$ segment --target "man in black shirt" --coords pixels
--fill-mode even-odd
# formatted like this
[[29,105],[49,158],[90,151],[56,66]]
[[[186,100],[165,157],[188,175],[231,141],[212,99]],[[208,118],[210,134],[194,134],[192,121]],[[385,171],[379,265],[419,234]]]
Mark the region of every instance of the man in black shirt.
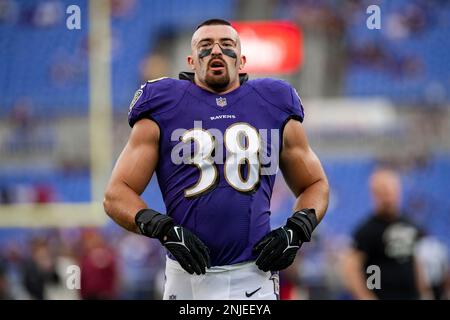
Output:
[[359,226],[353,236],[353,245],[344,261],[344,277],[353,296],[357,299],[419,299],[427,296],[428,291],[422,279],[421,269],[414,256],[415,247],[420,233],[418,228],[412,223],[400,215],[400,201],[401,189],[400,178],[394,171],[386,169],[377,169],[370,178],[370,187],[374,204],[374,213]]

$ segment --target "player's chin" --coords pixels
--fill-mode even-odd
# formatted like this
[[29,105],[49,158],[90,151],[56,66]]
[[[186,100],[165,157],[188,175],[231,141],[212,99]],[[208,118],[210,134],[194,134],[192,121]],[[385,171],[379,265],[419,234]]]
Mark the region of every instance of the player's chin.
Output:
[[216,69],[209,69],[207,73],[207,77],[216,78],[226,77],[228,76],[228,72],[227,72],[226,68],[220,68]]
[[208,73],[205,80],[208,85],[215,90],[220,89],[226,88],[230,82],[230,80],[229,75],[225,72],[218,74],[218,72],[208,72]]

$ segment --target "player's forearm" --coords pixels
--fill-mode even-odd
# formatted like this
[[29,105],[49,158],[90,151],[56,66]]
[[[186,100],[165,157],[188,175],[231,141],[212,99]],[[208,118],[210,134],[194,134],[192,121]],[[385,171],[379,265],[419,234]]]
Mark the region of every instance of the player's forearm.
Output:
[[319,223],[324,216],[328,206],[329,196],[329,186],[327,181],[324,177],[309,186],[297,197],[294,208],[295,211],[305,208],[314,208],[315,210]]
[[119,225],[132,232],[139,233],[138,229],[135,222],[135,215],[140,210],[147,207],[146,203],[129,187],[123,183],[117,183],[109,185],[105,193],[105,197],[103,203],[105,212]]

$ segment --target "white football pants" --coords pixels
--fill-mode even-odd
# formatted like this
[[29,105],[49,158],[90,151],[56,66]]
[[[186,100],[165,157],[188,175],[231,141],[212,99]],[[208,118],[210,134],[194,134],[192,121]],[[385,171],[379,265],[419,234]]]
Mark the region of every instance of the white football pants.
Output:
[[183,269],[178,262],[167,257],[165,273],[166,277],[163,300],[277,300],[279,296],[279,277],[278,273],[266,272],[261,271],[253,262],[245,262],[227,266],[218,266],[207,269],[206,274],[204,275],[189,274]]

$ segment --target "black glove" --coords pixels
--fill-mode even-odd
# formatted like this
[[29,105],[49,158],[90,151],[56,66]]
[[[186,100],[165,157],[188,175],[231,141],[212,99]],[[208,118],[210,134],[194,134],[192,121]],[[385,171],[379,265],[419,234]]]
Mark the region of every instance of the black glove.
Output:
[[312,232],[317,225],[317,220],[314,209],[304,209],[294,213],[287,221],[286,225],[272,231],[260,240],[253,248],[254,253],[259,255],[255,263],[262,271],[277,271],[285,269],[293,263],[297,252],[300,248],[303,242],[308,242],[311,238]]
[[180,264],[184,270],[191,274],[205,274],[206,268],[211,266],[210,263],[209,250],[201,240],[187,229],[179,225],[176,225],[171,217],[159,213],[151,209],[143,209],[138,212],[135,218],[135,222],[142,234],[152,238],[157,238],[176,259]]

